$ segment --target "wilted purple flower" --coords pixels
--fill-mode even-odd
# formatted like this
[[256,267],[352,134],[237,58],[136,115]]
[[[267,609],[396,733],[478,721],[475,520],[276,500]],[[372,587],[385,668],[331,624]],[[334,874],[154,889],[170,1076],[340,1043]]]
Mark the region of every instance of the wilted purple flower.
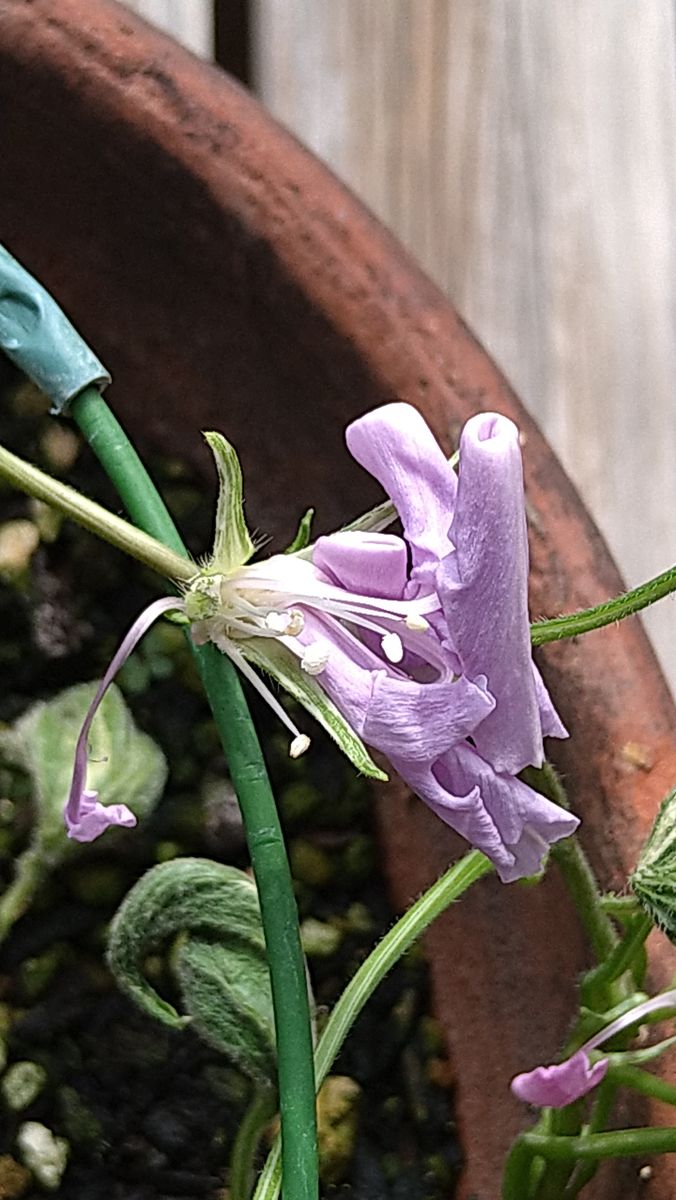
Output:
[[521,460],[516,427],[504,417],[486,413],[467,422],[461,438],[459,480],[420,414],[408,404],[394,403],[371,412],[348,427],[347,442],[354,457],[379,480],[390,497],[403,526],[403,537],[353,528],[322,538],[306,550],[249,564],[254,548],[243,518],[240,468],[233,450],[218,434],[206,435],[216,459],[221,485],[213,558],[189,586],[184,602],[196,643],[212,641],[259,689],[292,733],[291,754],[300,754],[310,745],[250,664],[272,675],[326,727],[361,771],[383,777],[366,752],[364,742],[385,754],[402,777],[440,817],[491,858],[504,882],[538,871],[549,845],[574,831],[578,820],[515,778],[526,765],[543,762],[543,735],[566,736],[531,658],[527,603],[528,559]]
[[656,996],[631,1009],[600,1030],[563,1063],[549,1066],[540,1066],[526,1073],[517,1075],[512,1081],[511,1090],[516,1097],[528,1103],[541,1107],[562,1108],[580,1098],[600,1083],[608,1071],[609,1059],[600,1059],[592,1064],[588,1054],[626,1028],[637,1023],[650,1013],[660,1010],[676,1007],[676,989]]

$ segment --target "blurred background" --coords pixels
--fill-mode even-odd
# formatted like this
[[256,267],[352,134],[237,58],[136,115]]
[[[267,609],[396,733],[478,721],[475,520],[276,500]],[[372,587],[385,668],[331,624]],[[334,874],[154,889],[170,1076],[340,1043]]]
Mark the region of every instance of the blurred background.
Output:
[[[452,301],[503,370],[556,449],[607,539],[630,586],[676,563],[676,0],[344,0],[127,0],[128,6],[205,58],[213,58],[258,94],[267,107],[345,181],[403,242]],[[644,617],[672,687],[676,692],[676,599],[671,596]]]

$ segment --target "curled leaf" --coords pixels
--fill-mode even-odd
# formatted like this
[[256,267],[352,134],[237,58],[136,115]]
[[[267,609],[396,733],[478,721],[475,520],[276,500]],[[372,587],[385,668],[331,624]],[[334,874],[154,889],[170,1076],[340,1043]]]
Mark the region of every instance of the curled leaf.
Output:
[[[276,1061],[273,1008],[257,890],[249,877],[238,869],[201,858],[176,859],[151,869],[126,896],[111,925],[108,961],[120,987],[149,1015],[178,1029],[191,1020],[203,1038],[222,1052],[241,1071],[259,1083],[275,1079]],[[156,991],[144,974],[144,961],[150,952],[170,942],[176,942],[171,960],[187,1015],[183,1015]]]

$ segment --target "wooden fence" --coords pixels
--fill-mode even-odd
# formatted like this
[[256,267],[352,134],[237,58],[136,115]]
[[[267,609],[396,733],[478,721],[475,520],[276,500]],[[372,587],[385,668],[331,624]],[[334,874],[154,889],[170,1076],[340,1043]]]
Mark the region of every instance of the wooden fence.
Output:
[[[448,294],[501,366],[554,445],[601,527],[631,585],[676,562],[676,91],[676,14],[672,0],[362,0],[250,0],[252,83],[266,105],[347,182],[401,239]],[[212,0],[135,0],[130,6],[159,21],[205,55],[213,43]],[[645,618],[672,684],[676,686],[676,599],[659,604]]]

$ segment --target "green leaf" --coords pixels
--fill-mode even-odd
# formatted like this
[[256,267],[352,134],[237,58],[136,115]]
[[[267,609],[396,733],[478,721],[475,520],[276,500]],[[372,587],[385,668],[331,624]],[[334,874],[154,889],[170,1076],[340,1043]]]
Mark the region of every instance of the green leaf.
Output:
[[298,529],[293,540],[284,552],[287,554],[298,553],[306,549],[310,543],[311,533],[311,526],[315,512],[314,508],[308,508],[299,523]]
[[642,906],[672,942],[676,942],[676,788],[663,801],[629,884]]
[[[81,849],[79,843],[68,839],[65,832],[63,813],[71,782],[76,742],[87,710],[99,683],[88,683],[69,688],[47,702],[38,702],[19,718],[12,728],[0,733],[0,757],[24,769],[31,776],[35,818],[31,845],[49,867]],[[138,730],[118,688],[113,684],[106,694],[94,719],[89,740],[90,751],[87,775],[87,788],[98,791],[101,803],[126,803],[140,820],[152,810],[163,791],[167,775],[167,766],[163,753],[150,736]]]
[[241,651],[247,659],[272,676],[322,725],[361,774],[386,782],[389,777],[375,765],[362,741],[324,691],[316,678],[302,671],[296,658],[287,648],[270,638],[244,640],[240,645]]
[[[274,1080],[276,1057],[272,1000],[257,890],[249,876],[234,868],[195,857],[163,863],[146,873],[126,897],[111,925],[108,959],[119,986],[147,1013],[167,1025],[180,1028],[192,1019],[198,1032],[247,1075],[259,1082]],[[153,988],[142,971],[147,955],[179,937],[171,962],[178,979],[187,1016],[183,1016]]]
[[233,447],[220,433],[206,432],[204,436],[213,454],[219,478],[219,494],[216,515],[213,554],[209,565],[212,570],[225,574],[241,566],[251,558],[255,549],[244,518],[242,475],[238,457]]

